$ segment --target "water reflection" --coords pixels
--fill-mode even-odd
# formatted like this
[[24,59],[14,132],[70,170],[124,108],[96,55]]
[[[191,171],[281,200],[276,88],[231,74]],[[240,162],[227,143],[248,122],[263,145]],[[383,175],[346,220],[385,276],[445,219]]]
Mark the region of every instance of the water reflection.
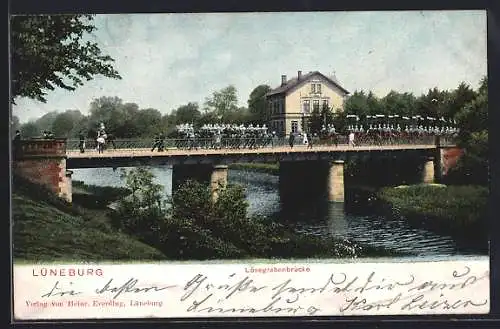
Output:
[[[450,236],[439,235],[423,229],[411,227],[403,218],[396,219],[384,217],[375,211],[375,204],[370,194],[346,190],[346,203],[334,203],[319,199],[312,202],[302,202],[281,203],[278,190],[279,178],[273,175],[235,170],[229,170],[228,177],[230,183],[244,185],[251,215],[261,215],[270,217],[299,232],[328,237],[345,238],[376,247],[388,248],[403,253],[421,256],[448,255],[476,255],[485,253],[474,248],[458,246],[456,241]],[[110,167],[97,169],[80,169],[74,170],[73,179],[83,181],[88,184],[92,184],[104,186],[123,186],[124,184],[120,177],[120,170],[113,171]],[[167,195],[171,195],[171,169],[167,167],[156,167],[151,169],[156,177],[155,181],[164,186]]]
[[345,204],[337,202],[330,202],[327,204],[328,212],[328,232],[333,236],[337,235],[346,236],[349,230],[349,225],[345,213]]

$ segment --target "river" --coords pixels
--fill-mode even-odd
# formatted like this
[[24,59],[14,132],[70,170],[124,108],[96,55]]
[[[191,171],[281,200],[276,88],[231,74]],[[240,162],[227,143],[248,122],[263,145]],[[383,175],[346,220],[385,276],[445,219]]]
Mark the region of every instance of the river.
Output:
[[[249,204],[249,213],[255,215],[271,216],[278,221],[292,227],[297,231],[309,234],[346,238],[363,244],[390,249],[411,257],[438,258],[483,256],[485,252],[465,243],[456,241],[450,236],[436,234],[425,229],[412,227],[403,219],[386,218],[371,208],[369,197],[362,193],[351,192],[346,194],[346,205],[319,201],[315,204],[309,204],[297,206],[284,205],[280,203],[278,188],[278,177],[274,175],[240,170],[229,170],[228,179],[230,183],[236,183],[244,186]],[[110,168],[98,168],[96,169],[74,169],[72,178],[87,184],[102,186],[124,186],[124,182],[120,177],[120,169],[114,170]],[[163,168],[155,167],[150,169],[155,176],[155,181],[164,186],[167,195],[171,194],[171,170],[168,166]]]

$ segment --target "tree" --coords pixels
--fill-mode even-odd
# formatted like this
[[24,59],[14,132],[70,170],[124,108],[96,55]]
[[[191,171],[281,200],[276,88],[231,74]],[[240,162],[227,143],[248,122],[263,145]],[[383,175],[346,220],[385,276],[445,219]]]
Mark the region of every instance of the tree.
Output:
[[227,113],[227,114],[224,121],[227,123],[243,124],[247,124],[252,122],[256,123],[251,119],[249,111],[246,107],[239,107],[232,111]]
[[56,137],[70,137],[71,134],[74,128],[83,117],[80,111],[76,110],[68,110],[59,114],[55,119],[52,124],[52,131]]
[[40,131],[51,130],[52,128],[53,123],[59,114],[57,111],[52,111],[45,114],[41,117],[35,121],[35,123]]
[[451,176],[459,177],[458,182],[470,184],[480,184],[487,185],[489,180],[488,141],[488,95],[487,80],[485,77],[481,82],[475,98],[464,106],[461,109],[455,116],[460,129],[457,144],[466,151],[464,155],[460,160],[455,168],[450,172]]
[[427,93],[420,96],[417,100],[417,113],[425,117],[427,116],[434,117],[442,117],[440,116],[448,117],[450,94],[446,91],[442,91],[435,87],[433,89],[429,89]]
[[135,123],[138,130],[141,136],[150,136],[154,134],[157,126],[161,121],[162,113],[158,110],[154,109],[150,108],[151,109],[146,109],[140,110],[137,114]]
[[320,109],[315,108],[311,113],[311,114],[309,118],[309,128],[311,133],[320,133],[322,126],[324,121],[319,110]]
[[236,111],[238,107],[237,91],[233,84],[227,87],[213,93],[212,96],[207,98],[205,102],[205,108],[207,112],[210,111],[215,112],[218,118],[224,121],[230,112]]
[[271,87],[267,85],[259,85],[251,92],[248,101],[248,108],[250,116],[251,121],[256,124],[265,124],[267,121],[267,108],[266,95],[271,89]]
[[448,115],[450,118],[455,116],[461,109],[469,103],[473,101],[476,96],[476,94],[472,88],[467,84],[465,82],[461,82],[457,88],[451,93],[450,97]]
[[356,91],[349,97],[348,97],[346,101],[344,106],[346,113],[356,115],[362,116],[367,114],[369,110],[367,99],[367,95],[362,91]]
[[[117,128],[123,126],[125,120],[129,118],[123,111],[123,103],[121,99],[115,96],[116,97],[101,97],[93,100],[90,105],[90,110],[88,132],[89,136],[95,136],[100,123],[104,123],[107,133],[116,133]],[[135,120],[135,116],[130,119]]]
[[20,121],[18,117],[14,115],[11,118],[11,138],[13,138],[17,130],[20,130]]
[[195,123],[200,119],[201,115],[198,104],[193,102],[189,102],[188,104],[178,107],[175,111],[175,121],[178,123]]
[[112,66],[113,59],[109,56],[102,54],[97,44],[89,41],[84,42],[84,35],[95,31],[96,27],[92,25],[93,15],[24,15],[11,17],[11,86],[12,90],[11,99],[12,103],[18,97],[28,97],[45,103],[47,90],[53,90],[57,87],[69,90],[74,90],[86,81],[92,80],[97,74],[112,78],[121,79],[120,75]]
[[163,186],[154,182],[155,176],[146,168],[138,167],[128,171],[122,169],[121,178],[125,180],[125,184],[128,189],[132,191],[131,195],[121,200],[117,216],[115,216],[115,224],[122,229],[137,236],[142,240],[157,247],[161,240],[159,233],[162,228],[166,214],[166,200],[163,195]]
[[366,115],[373,115],[380,114],[382,111],[383,104],[381,102],[372,91],[369,91],[369,92],[366,99],[366,103],[368,108],[367,111]]
[[[399,93],[395,91],[391,90],[387,95],[380,100],[380,107],[382,109],[378,113],[392,115],[396,114],[403,116],[411,116],[416,111],[417,105],[417,100],[415,96],[411,93]],[[371,114],[379,114],[373,112]]]
[[36,123],[31,121],[22,125],[21,126],[20,131],[21,129],[21,134],[23,138],[29,138],[36,137],[40,136],[40,131],[37,124]]

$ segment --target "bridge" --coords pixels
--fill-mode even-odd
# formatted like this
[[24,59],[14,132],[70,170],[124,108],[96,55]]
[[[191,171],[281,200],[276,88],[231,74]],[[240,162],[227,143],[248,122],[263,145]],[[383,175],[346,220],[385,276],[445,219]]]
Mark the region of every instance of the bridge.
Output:
[[84,168],[151,166],[172,166],[172,188],[175,189],[187,179],[194,179],[210,183],[215,200],[219,191],[226,186],[228,165],[232,163],[259,162],[280,162],[280,190],[286,191],[310,180],[305,173],[313,172],[321,177],[326,184],[328,199],[334,202],[344,202],[344,164],[347,160],[357,158],[413,156],[421,160],[414,164],[422,166],[422,183],[432,183],[444,172],[447,150],[456,149],[452,140],[446,139],[436,140],[435,136],[426,136],[417,139],[398,139],[379,141],[359,140],[356,146],[348,145],[346,140],[339,140],[335,143],[319,143],[309,147],[305,145],[295,145],[291,148],[285,139],[260,143],[225,140],[218,144],[214,144],[209,141],[199,141],[195,144],[180,140],[165,140],[163,151],[151,150],[152,140],[117,140],[114,147],[110,146],[101,153],[94,149],[94,145],[89,145],[81,152],[78,141],[62,139],[34,139],[22,141],[14,163],[15,172],[36,182],[49,187],[59,195],[71,202],[71,169]]

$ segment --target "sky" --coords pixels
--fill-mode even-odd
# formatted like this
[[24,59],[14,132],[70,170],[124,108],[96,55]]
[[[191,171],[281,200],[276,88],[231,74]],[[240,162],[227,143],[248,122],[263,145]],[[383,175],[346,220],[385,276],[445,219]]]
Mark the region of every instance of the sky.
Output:
[[412,92],[417,96],[431,88],[454,89],[463,81],[475,89],[482,77],[487,76],[486,11],[396,11],[388,12],[213,13],[199,14],[132,14],[96,15],[94,22],[97,29],[89,38],[97,43],[103,52],[115,59],[114,67],[124,79],[118,80],[98,76],[74,91],[59,89],[48,92],[46,104],[25,98],[18,98],[11,111],[24,123],[51,111],[77,109],[86,115],[93,99],[103,96],[118,96],[125,102],[135,102],[142,108],[156,108],[164,114],[191,101],[201,104],[214,92],[232,84],[236,87],[240,106],[246,106],[251,91],[260,84],[266,84],[274,88],[280,85],[282,75],[293,78],[298,72],[319,71],[326,75],[334,74],[341,85],[352,93],[356,90],[371,90],[381,98],[391,90],[402,92]]

